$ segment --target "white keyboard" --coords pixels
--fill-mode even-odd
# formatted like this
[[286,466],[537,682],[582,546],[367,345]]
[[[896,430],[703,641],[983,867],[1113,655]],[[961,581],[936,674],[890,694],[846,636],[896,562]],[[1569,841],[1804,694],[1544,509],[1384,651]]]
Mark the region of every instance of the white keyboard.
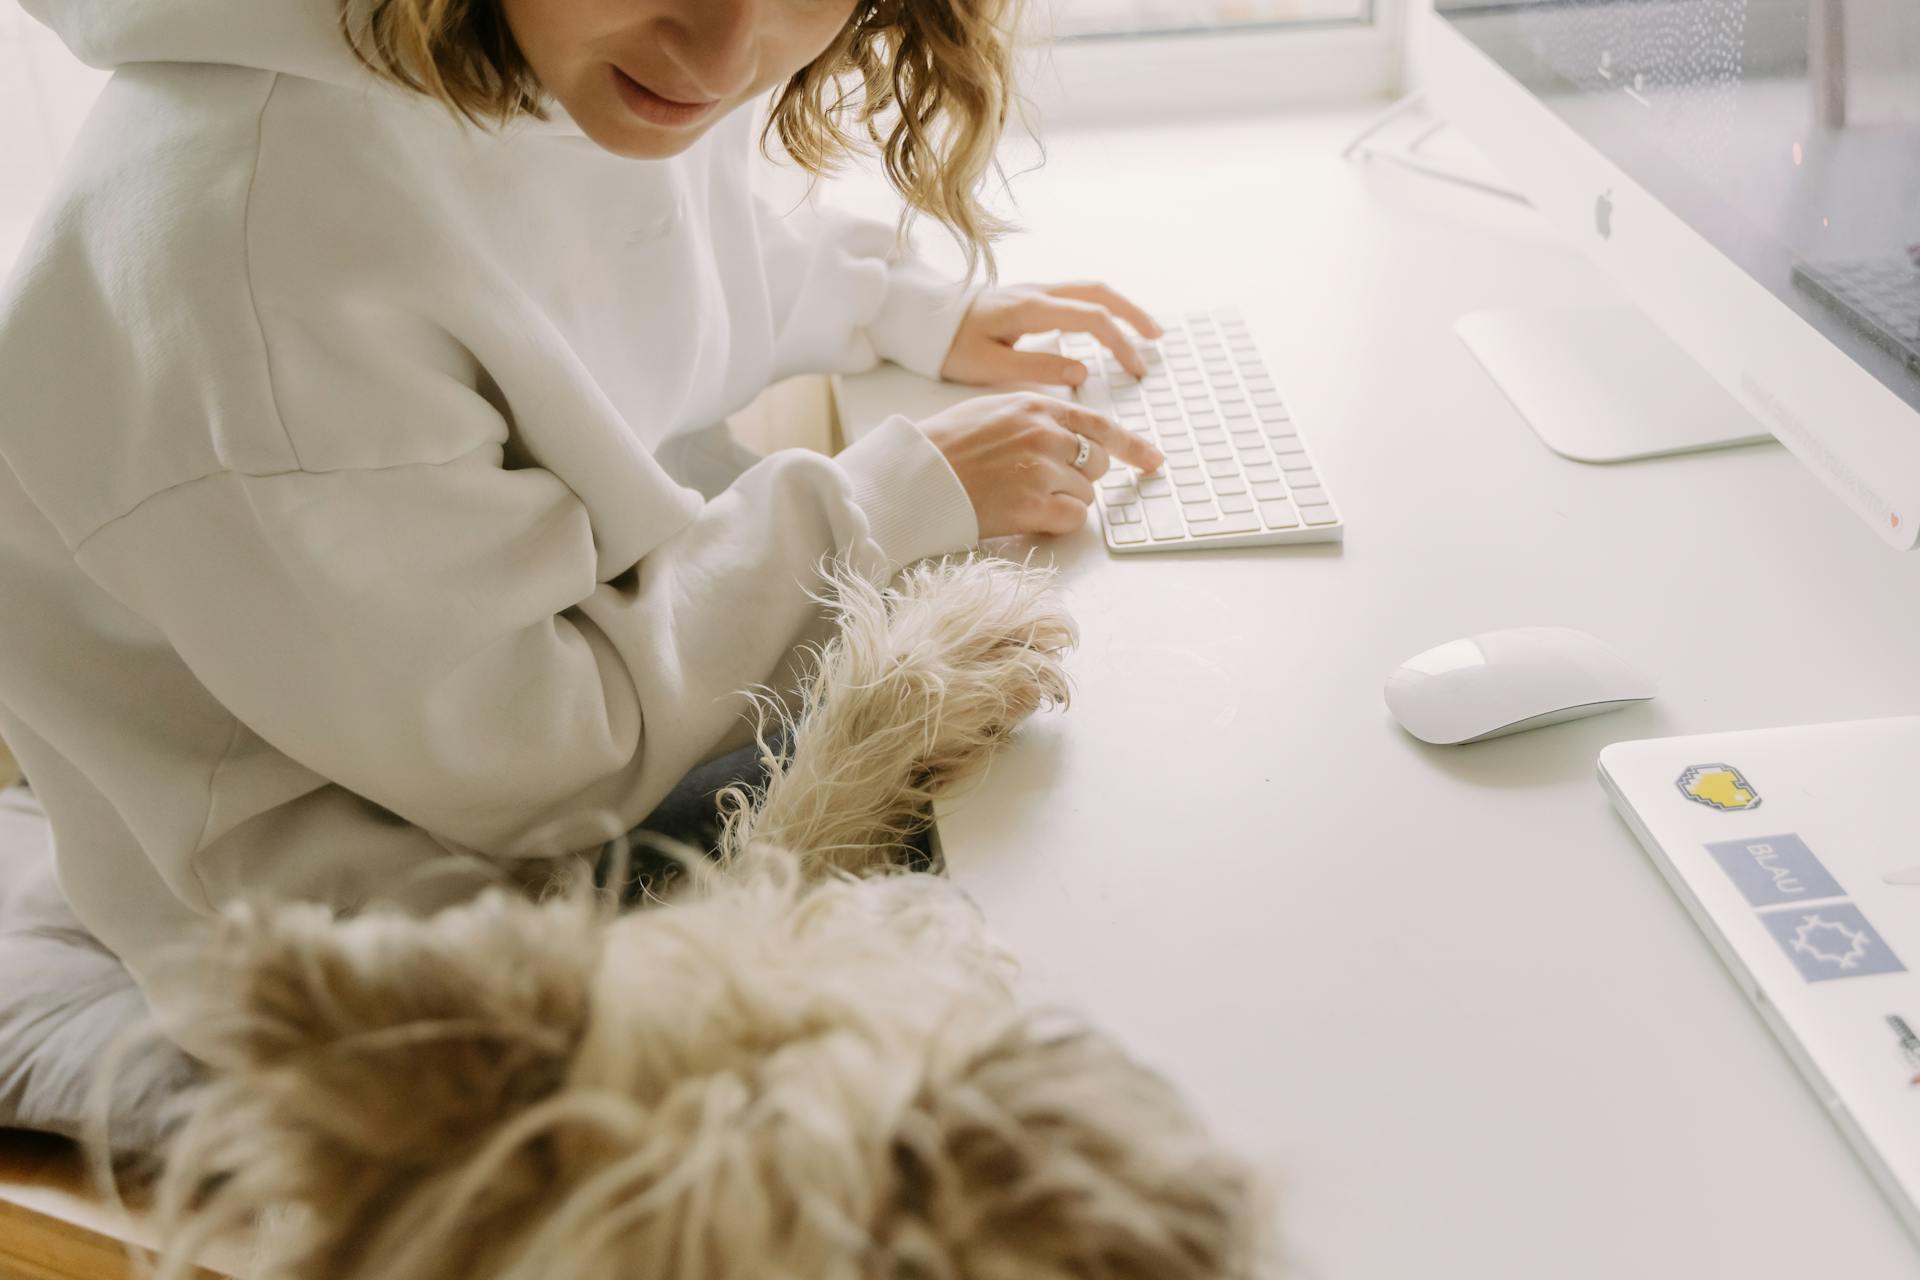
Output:
[[1106,541],[1112,552],[1125,553],[1341,540],[1345,525],[1241,318],[1232,310],[1214,310],[1162,321],[1164,336],[1136,344],[1149,370],[1146,379],[1136,379],[1090,334],[1062,334],[1060,351],[1087,364],[1090,377],[1075,391],[1076,402],[1110,413],[1126,428],[1155,442],[1168,461],[1159,473],[1144,477],[1117,461],[1096,487]]

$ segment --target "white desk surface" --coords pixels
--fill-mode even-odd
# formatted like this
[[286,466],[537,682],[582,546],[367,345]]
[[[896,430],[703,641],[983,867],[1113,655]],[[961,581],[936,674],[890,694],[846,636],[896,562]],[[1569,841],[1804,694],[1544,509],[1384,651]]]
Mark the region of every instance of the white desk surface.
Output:
[[[1527,210],[1385,168],[1357,169],[1336,156],[1369,109],[1050,137],[1047,165],[1014,179],[1026,233],[1003,244],[1003,280],[1105,279],[1151,309],[1239,304],[1306,432],[1350,526],[1345,546],[1110,558],[1093,527],[1049,544],[1082,632],[1072,710],[1033,721],[979,789],[939,813],[950,868],[1026,964],[1030,993],[1080,1007],[1181,1083],[1221,1134],[1280,1179],[1282,1229],[1297,1275],[1321,1277],[1911,1277],[1920,1271],[1915,1244],[1601,793],[1594,759],[1614,739],[1920,712],[1920,557],[1895,554],[1777,445],[1604,468],[1563,461],[1538,443],[1450,329],[1465,309],[1595,298],[1611,288]],[[1662,696],[1646,707],[1463,748],[1428,748],[1399,731],[1381,704],[1381,680],[1401,660],[1436,643],[1493,627],[1568,624],[1606,638],[1658,680]],[[919,413],[958,394],[889,369],[845,381],[842,408],[856,431],[889,408]],[[835,202],[880,209],[878,192],[856,183]]]

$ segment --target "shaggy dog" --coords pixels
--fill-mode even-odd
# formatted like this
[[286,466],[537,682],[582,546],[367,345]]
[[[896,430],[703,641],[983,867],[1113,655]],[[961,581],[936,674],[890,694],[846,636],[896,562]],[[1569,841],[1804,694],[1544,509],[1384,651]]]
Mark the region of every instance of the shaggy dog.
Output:
[[767,752],[767,788],[730,793],[720,856],[689,859],[671,904],[623,913],[576,887],[536,900],[500,889],[422,920],[383,912],[342,919],[314,904],[234,908],[211,943],[202,1000],[173,1031],[208,1063],[207,1080],[187,1097],[156,1195],[165,1278],[191,1274],[190,1258],[214,1236],[263,1222],[255,1275],[290,1280],[842,1280],[1212,1280],[1253,1274],[1261,1252],[1261,1202],[1245,1169],[1212,1142],[1169,1087],[1094,1029],[1016,1002],[1011,959],[987,938],[976,910],[949,880],[889,868],[932,798],[970,778],[1020,719],[1067,694],[1059,660],[1073,634],[1036,571],[998,560],[918,567],[887,592],[840,574],[827,597],[840,625],[801,690],[797,716],[766,702],[792,735],[790,759]]

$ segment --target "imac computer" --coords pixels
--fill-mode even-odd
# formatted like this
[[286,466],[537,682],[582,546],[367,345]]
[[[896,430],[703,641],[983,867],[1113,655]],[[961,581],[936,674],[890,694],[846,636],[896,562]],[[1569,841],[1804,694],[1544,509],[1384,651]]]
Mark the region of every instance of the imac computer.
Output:
[[1414,18],[1417,64],[1429,102],[1621,285],[1632,304],[1476,314],[1460,318],[1462,337],[1550,447],[1582,461],[1618,461],[1777,437],[1893,546],[1910,550],[1920,538],[1920,0],[1440,0]]

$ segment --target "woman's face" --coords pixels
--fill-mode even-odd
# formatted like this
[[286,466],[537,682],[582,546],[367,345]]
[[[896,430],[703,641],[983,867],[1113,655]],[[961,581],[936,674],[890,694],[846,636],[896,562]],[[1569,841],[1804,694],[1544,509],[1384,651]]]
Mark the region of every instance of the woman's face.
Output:
[[520,50],[543,87],[594,142],[617,155],[658,159],[684,151],[726,113],[783,83],[822,53],[849,20],[857,0],[501,0],[502,10]]

